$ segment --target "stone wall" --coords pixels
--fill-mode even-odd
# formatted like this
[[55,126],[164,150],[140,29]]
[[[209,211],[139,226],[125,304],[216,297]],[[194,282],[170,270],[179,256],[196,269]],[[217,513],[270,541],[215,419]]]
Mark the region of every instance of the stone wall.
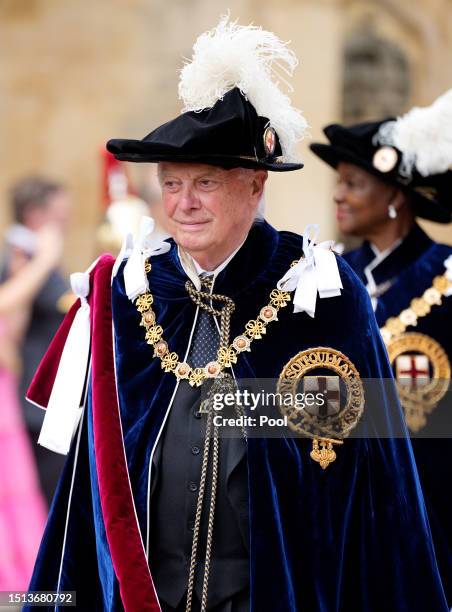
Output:
[[[68,271],[84,268],[94,256],[94,231],[101,215],[101,182],[100,149],[109,137],[142,137],[155,126],[178,113],[181,108],[177,99],[177,70],[182,66],[182,57],[190,57],[192,44],[198,33],[215,25],[225,5],[217,0],[127,0],[93,0],[86,2],[71,0],[0,0],[0,133],[2,137],[0,152],[0,230],[9,222],[8,189],[13,181],[31,172],[40,172],[65,181],[74,193],[75,209],[66,250],[66,264]],[[342,109],[343,54],[347,38],[353,32],[371,26],[376,33],[397,43],[407,57],[411,82],[408,105],[427,103],[450,86],[450,59],[452,51],[452,21],[450,0],[355,2],[332,0],[242,0],[232,0],[228,3],[232,17],[243,23],[253,22],[273,30],[284,39],[289,40],[301,61],[294,78],[293,102],[304,111],[311,127],[311,138],[319,138],[324,124],[341,119]],[[300,231],[307,222],[318,221],[322,226],[321,239],[335,234],[331,200],[333,173],[312,156],[304,143],[300,149],[307,165],[301,172],[271,176],[267,195],[267,217],[279,227]],[[431,232],[452,242],[449,227],[442,232],[434,227]],[[143,180],[145,167],[133,167],[132,171],[137,181]]]

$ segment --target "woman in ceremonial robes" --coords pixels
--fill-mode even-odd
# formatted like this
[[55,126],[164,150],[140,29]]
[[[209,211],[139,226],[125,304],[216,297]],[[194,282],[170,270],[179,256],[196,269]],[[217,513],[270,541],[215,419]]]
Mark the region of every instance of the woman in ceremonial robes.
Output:
[[452,220],[452,89],[427,108],[415,108],[397,120],[391,118],[346,127],[334,124],[324,128],[329,144],[313,143],[311,148],[321,159],[336,169],[338,178],[334,193],[338,225],[343,234],[364,239],[362,246],[343,255],[366,286],[386,345],[411,435],[443,581],[450,607],[452,603],[452,547],[451,492],[447,483],[452,482],[452,397],[450,387],[452,351],[452,246],[436,243],[417,223],[418,217],[445,224]]

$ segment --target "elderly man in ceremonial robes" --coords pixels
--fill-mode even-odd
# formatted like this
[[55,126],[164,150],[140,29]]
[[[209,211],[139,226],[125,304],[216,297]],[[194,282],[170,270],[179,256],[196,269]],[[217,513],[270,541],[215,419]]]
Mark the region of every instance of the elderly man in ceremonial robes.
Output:
[[[280,612],[446,610],[415,465],[394,391],[381,382],[392,375],[367,294],[346,263],[335,255],[328,244],[315,245],[308,237],[274,229],[257,215],[268,171],[290,171],[303,167],[294,158],[294,147],[305,129],[304,119],[274,82],[274,66],[293,69],[296,58],[273,34],[254,27],[242,27],[223,19],[216,29],[198,38],[192,62],[183,69],[179,91],[186,105],[182,114],[140,140],[110,140],[107,148],[120,160],[158,163],[164,203],[172,238],[160,245],[152,240],[152,221],[144,221],[137,241],[127,240],[117,261],[103,255],[87,273],[74,276],[72,284],[80,298],[64,321],[36,375],[28,398],[47,410],[40,442],[69,455],[37,560],[31,590],[76,591],[77,604],[82,610]],[[309,413],[289,405],[283,412],[290,427],[278,437],[251,435],[251,427],[237,426],[238,436],[222,436],[213,410],[213,396],[239,387],[243,379],[271,379],[295,388],[316,384],[338,397],[340,387],[346,396],[331,410]],[[374,439],[378,420],[399,433],[399,439]],[[376,378],[378,403],[363,394],[363,378]],[[236,406],[238,419],[250,415],[245,406]],[[346,439],[353,427],[360,435]]]

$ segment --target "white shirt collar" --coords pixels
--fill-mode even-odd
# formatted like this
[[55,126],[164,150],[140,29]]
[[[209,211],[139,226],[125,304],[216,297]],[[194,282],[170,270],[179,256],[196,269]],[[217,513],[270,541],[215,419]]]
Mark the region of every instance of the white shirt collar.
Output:
[[390,247],[382,251],[380,251],[373,243],[369,243],[372,250],[376,257],[364,268],[364,272],[367,282],[366,288],[371,297],[372,306],[375,312],[377,305],[377,297],[374,295],[377,289],[377,286],[372,273],[375,268],[383,261],[400,245],[403,240],[401,237],[395,241]]
[[220,272],[226,268],[226,267],[243,245],[246,239],[213,271],[207,271],[203,269],[193,257],[178,245],[178,254],[181,265],[187,275],[193,283],[195,287],[199,290],[201,286],[200,284],[199,275],[204,274],[213,277],[214,282]]
[[371,248],[375,255],[378,259],[378,263],[380,263],[390,254],[402,243],[403,239],[399,237],[392,245],[386,249],[380,252],[376,245],[372,244],[374,243],[369,243]]

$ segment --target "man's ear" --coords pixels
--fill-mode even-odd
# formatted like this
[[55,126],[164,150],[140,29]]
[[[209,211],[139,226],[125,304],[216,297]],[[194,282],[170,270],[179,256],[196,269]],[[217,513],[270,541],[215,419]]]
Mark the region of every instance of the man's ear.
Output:
[[253,177],[252,184],[252,196],[257,196],[259,200],[263,193],[265,183],[268,177],[268,171],[264,170],[256,170]]

